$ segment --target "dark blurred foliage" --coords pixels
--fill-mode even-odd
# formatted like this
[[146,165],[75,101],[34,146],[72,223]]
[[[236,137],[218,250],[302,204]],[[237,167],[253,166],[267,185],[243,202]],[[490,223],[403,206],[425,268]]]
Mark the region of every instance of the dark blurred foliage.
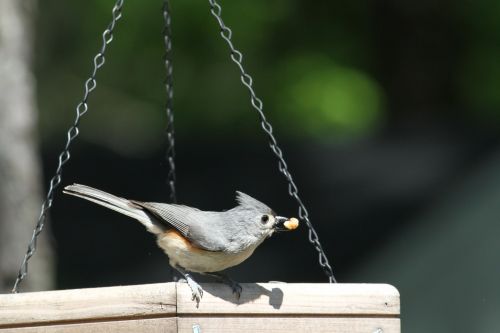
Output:
[[[243,52],[245,65],[254,77],[255,87],[289,161],[289,165],[340,282],[388,282],[401,290],[403,331],[492,332],[500,327],[497,311],[500,302],[498,252],[500,181],[498,177],[500,110],[500,1],[349,1],[235,0],[222,2],[225,22],[233,28],[235,45]],[[249,192],[285,216],[297,214],[252,108],[206,2],[184,0],[172,2],[178,179],[179,201],[204,209],[227,209],[233,205],[235,189]],[[64,177],[65,184],[76,182],[91,185],[121,196],[152,201],[167,201],[165,150],[164,77],[161,2],[127,1],[93,96]],[[153,239],[139,224],[106,210],[59,194],[51,216],[58,260],[58,287],[71,288],[166,281],[171,278],[166,257],[157,249]],[[42,145],[46,178],[51,176],[68,127],[74,117],[73,110],[83,92],[82,87],[100,43],[100,34],[110,19],[111,1],[45,1],[40,6],[36,60]],[[306,228],[270,239],[244,264],[231,270],[235,279],[247,281],[325,282],[313,248],[308,244]]]

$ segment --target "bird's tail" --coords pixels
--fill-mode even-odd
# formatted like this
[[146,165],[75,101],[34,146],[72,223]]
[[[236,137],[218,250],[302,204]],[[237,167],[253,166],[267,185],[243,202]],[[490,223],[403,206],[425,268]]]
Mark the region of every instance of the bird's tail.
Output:
[[67,194],[82,198],[90,201],[115,211],[135,219],[145,226],[148,231],[155,234],[158,234],[166,230],[165,228],[157,219],[146,212],[139,206],[129,200],[115,196],[111,194],[88,186],[78,184],[74,184],[65,187],[63,192]]

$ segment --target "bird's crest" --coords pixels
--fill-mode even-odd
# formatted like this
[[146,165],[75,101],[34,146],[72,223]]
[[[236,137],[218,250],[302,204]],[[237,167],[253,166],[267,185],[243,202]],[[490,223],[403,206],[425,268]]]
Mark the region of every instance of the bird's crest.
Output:
[[236,200],[240,206],[249,209],[257,210],[261,213],[266,213],[275,215],[275,214],[272,209],[268,207],[268,206],[254,198],[242,192],[238,191],[236,191]]

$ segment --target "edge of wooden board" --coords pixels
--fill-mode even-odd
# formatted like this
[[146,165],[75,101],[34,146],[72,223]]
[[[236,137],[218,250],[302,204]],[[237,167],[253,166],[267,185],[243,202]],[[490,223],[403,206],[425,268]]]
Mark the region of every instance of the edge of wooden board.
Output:
[[191,292],[186,283],[177,283],[177,311],[179,315],[186,314],[194,315],[207,314],[251,314],[284,315],[353,315],[400,316],[400,295],[396,288],[387,284],[356,284],[278,283],[241,284],[244,289],[239,300],[228,286],[219,284],[202,284],[205,292],[198,307],[191,299]]
[[42,324],[65,322],[99,321],[126,318],[131,319],[136,318],[161,317],[172,317],[176,315],[176,283],[171,283],[107,287],[50,291],[0,295],[0,328],[7,326]]
[[228,286],[217,283],[209,283],[201,284],[205,292],[199,306],[192,299],[191,291],[186,283],[173,283],[166,283],[38,292],[0,295],[0,328],[66,324],[75,323],[189,316],[222,315],[238,317],[256,315],[269,317],[280,316],[380,317],[398,318],[400,313],[400,295],[395,287],[385,284],[267,283],[244,283],[241,298],[237,299]]

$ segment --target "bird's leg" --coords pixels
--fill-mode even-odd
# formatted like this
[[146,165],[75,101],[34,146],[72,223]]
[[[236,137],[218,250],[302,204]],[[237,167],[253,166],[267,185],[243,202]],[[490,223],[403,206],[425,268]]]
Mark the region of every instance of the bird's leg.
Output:
[[178,267],[174,267],[184,278],[188,284],[192,292],[192,300],[196,300],[198,306],[203,294],[203,290],[201,286],[196,282],[186,270],[182,268],[177,266]]
[[225,274],[221,272],[213,272],[211,273],[202,273],[205,275],[210,276],[214,278],[218,281],[225,284],[229,285],[232,288],[233,294],[236,294],[236,297],[239,299],[242,292],[242,288],[240,284],[230,278]]
[[184,280],[176,269],[172,267],[172,278],[173,282],[186,282],[185,279]]

